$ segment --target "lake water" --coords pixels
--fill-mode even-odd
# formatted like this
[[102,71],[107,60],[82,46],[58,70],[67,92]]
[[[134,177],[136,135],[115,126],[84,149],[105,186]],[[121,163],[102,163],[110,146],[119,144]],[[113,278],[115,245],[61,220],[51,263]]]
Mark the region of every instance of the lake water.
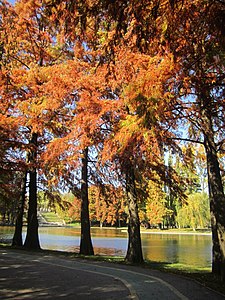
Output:
[[[153,233],[148,233],[144,231],[141,235],[142,241],[143,254],[145,259],[157,262],[162,262],[179,263],[198,266],[201,267],[211,267],[211,247],[212,249],[211,235],[189,234],[169,234],[165,232]],[[40,227],[39,230],[40,242],[42,249],[47,249],[74,252],[79,252],[80,236],[80,228],[64,227]],[[94,250],[95,254],[121,256],[125,256],[127,248],[127,234],[126,230],[107,228],[92,228],[91,231]],[[2,226],[0,229],[0,238],[12,238],[14,228]],[[23,234],[23,238],[25,238],[25,231]]]

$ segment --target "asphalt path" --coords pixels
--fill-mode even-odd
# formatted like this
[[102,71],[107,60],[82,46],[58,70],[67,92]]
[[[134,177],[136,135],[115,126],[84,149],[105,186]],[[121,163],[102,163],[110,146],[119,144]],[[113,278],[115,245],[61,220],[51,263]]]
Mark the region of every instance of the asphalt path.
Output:
[[29,254],[24,251],[17,251],[9,249],[0,249],[0,299],[57,299],[76,300],[94,299],[99,300],[118,299],[116,300],[131,299],[139,300],[152,299],[185,300],[190,299],[203,300],[225,300],[224,296],[213,291],[192,280],[177,275],[131,266],[120,265],[103,262],[88,261],[75,258],[74,259],[42,254]]

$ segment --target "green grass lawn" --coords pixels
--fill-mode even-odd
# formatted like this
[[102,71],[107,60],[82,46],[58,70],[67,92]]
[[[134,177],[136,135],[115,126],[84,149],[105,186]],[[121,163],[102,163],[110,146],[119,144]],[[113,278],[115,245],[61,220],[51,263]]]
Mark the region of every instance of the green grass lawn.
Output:
[[56,213],[52,212],[42,212],[41,214],[45,219],[46,221],[51,223],[52,221],[53,223],[58,222],[56,223],[60,222],[60,223],[64,221],[60,218],[59,217]]
[[42,212],[41,214],[47,222],[52,223],[64,223],[65,220],[65,222],[66,224],[72,227],[79,227],[80,225],[80,223],[78,222],[70,223],[69,220],[70,222],[69,218],[65,218],[64,220],[60,218],[55,212]]

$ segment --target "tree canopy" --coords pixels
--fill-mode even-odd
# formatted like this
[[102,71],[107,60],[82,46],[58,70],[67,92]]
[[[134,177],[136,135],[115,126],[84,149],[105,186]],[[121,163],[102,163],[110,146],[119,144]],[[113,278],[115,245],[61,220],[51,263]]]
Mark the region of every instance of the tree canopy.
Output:
[[[28,171],[30,175],[30,203],[34,204],[32,214],[36,215],[37,201],[37,181],[41,179],[42,185],[50,189],[68,186],[80,200],[87,214],[80,219],[86,230],[89,223],[88,201],[88,179],[103,185],[111,181],[110,172],[102,176],[104,168],[111,168],[112,173],[120,177],[113,180],[114,189],[123,188],[126,195],[129,239],[126,260],[133,262],[142,262],[139,205],[146,201],[145,215],[157,222],[165,218],[171,223],[176,219],[170,209],[180,205],[175,199],[188,203],[190,208],[195,203],[205,203],[197,193],[196,170],[194,166],[194,145],[198,144],[204,147],[203,159],[207,165],[210,209],[213,238],[213,272],[225,280],[225,200],[222,173],[224,154],[224,59],[225,5],[223,1],[194,0],[110,1],[94,0],[88,1],[18,0],[13,7],[5,1],[1,1],[0,19],[1,33],[0,56],[1,60],[0,117],[1,139],[1,168],[10,171]],[[188,170],[165,160],[168,153],[176,153],[187,166]],[[91,158],[88,152],[94,154],[96,160],[92,172],[88,168]],[[169,190],[169,196],[164,195]]]

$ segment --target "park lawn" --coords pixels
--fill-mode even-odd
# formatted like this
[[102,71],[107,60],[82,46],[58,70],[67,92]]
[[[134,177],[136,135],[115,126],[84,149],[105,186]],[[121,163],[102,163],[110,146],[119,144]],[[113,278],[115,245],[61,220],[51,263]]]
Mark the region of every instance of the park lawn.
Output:
[[61,220],[58,215],[56,213],[52,212],[42,212],[41,214],[45,219],[47,222],[52,223],[57,223],[62,222],[62,218]]

